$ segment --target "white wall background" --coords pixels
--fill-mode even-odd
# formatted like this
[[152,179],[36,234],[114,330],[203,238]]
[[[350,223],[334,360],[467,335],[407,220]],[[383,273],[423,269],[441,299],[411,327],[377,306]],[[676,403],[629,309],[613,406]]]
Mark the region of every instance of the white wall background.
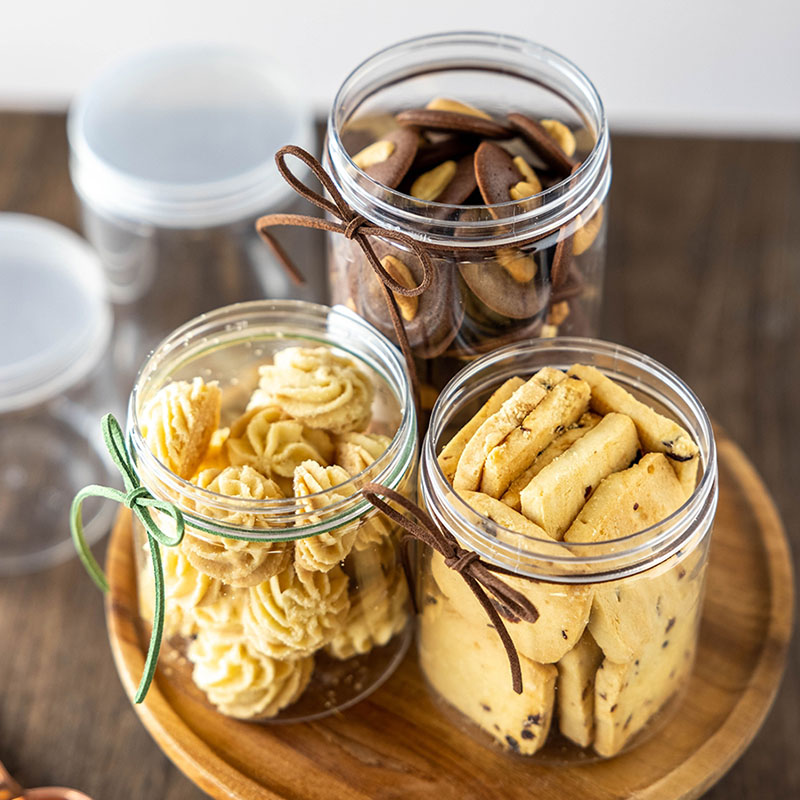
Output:
[[455,29],[495,30],[534,39],[565,53],[587,72],[605,100],[612,126],[618,130],[652,130],[783,136],[800,136],[800,0],[471,0],[145,0],[0,0],[0,107],[64,109],[72,94],[103,66],[118,57],[152,45],[187,41],[236,43],[262,48],[296,75],[298,86],[320,112],[326,110],[338,85],[350,69],[375,50],[398,40],[423,33]]

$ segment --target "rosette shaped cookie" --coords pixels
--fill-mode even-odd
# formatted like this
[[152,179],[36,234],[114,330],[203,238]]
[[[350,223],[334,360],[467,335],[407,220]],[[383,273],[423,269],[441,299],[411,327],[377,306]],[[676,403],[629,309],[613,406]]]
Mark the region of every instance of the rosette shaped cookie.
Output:
[[350,607],[343,629],[331,641],[325,650],[336,659],[346,659],[369,652],[373,647],[385,645],[395,635],[403,630],[408,620],[408,589],[403,571],[393,562],[386,575],[379,569],[368,577],[364,577],[362,585],[350,594]]
[[274,405],[253,407],[233,424],[226,445],[227,456],[232,465],[247,465],[273,479],[292,478],[296,467],[304,461],[310,459],[327,465],[333,456],[334,448],[331,438],[325,431],[308,427],[295,420],[288,419],[281,409]]
[[275,353],[273,364],[261,367],[259,387],[251,400],[250,406],[263,405],[276,405],[291,417],[311,428],[322,429],[335,433],[365,429],[370,422],[374,388],[370,378],[353,359],[338,355],[325,347],[312,348],[290,347]]
[[[234,587],[250,587],[267,579],[286,567],[291,562],[292,546],[289,542],[247,541],[220,536],[209,538],[187,533],[182,544],[187,557],[195,568]],[[216,470],[206,470],[197,477],[196,482],[199,487],[228,497],[249,500],[281,499],[283,494],[275,483],[247,465]],[[268,527],[265,521],[254,513],[220,508],[209,503],[196,500],[193,505],[197,513],[227,524],[248,528]]]
[[313,657],[308,657],[291,661],[280,661],[257,651],[244,639],[219,635],[211,629],[201,629],[188,649],[188,657],[194,666],[192,676],[195,683],[221,712],[229,716],[242,719],[269,718],[298,699],[309,683],[313,669]]
[[[191,636],[196,630],[194,611],[202,604],[215,602],[220,595],[221,587],[218,581],[194,568],[180,547],[161,547],[161,555],[165,594],[164,635],[168,637],[175,635]],[[152,568],[149,564],[142,573],[140,584],[140,611],[143,618],[152,623],[154,615],[153,605],[154,591]],[[164,514],[153,513],[159,526],[165,525],[168,519]]]
[[[325,518],[324,508],[344,499],[353,493],[353,486],[343,486],[351,477],[342,467],[336,465],[325,467],[313,461],[306,461],[296,469],[294,479],[294,493],[297,498],[301,498],[301,505],[305,511],[310,512],[320,510],[321,514],[314,514],[302,523],[318,522]],[[297,541],[295,545],[295,564],[305,569],[324,572],[332,569],[347,557],[352,549],[359,530],[355,523],[349,526],[329,532],[321,533]]]
[[163,387],[143,407],[140,416],[140,429],[151,451],[170,471],[187,480],[196,472],[205,455],[214,432],[218,427],[220,415],[221,397],[219,386],[215,383],[206,384],[201,378],[195,378],[191,383],[182,381],[170,383]]
[[244,628],[250,642],[260,651],[274,658],[285,659],[298,659],[309,655],[329,642],[341,630],[349,609],[348,576],[338,567],[326,572],[311,572],[298,567],[290,566],[279,574],[250,589],[243,616]]
[[354,432],[347,432],[334,437],[335,448],[333,461],[343,468],[352,476],[358,475],[368,467],[385,452],[391,442],[391,438],[383,435]]

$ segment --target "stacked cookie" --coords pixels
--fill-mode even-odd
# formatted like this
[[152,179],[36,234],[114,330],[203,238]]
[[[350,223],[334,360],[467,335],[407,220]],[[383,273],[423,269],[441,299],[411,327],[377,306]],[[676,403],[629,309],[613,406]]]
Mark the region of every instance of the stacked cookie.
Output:
[[[423,586],[425,602],[421,623],[421,663],[428,680],[441,695],[507,747],[524,754],[534,754],[546,742],[555,717],[560,734],[581,747],[592,746],[599,755],[613,756],[641,731],[684,682],[692,663],[702,584],[703,554],[697,550],[675,555],[645,573],[606,583],[579,582],[584,565],[576,560],[571,583],[527,579],[523,574],[502,576],[509,586],[526,595],[540,613],[536,623],[522,622],[506,609],[499,607],[522,662],[524,694],[512,693],[505,652],[484,611],[459,575],[434,553]],[[695,488],[700,457],[697,445],[681,426],[650,408],[596,369],[577,364],[565,372],[545,367],[529,379],[513,378],[504,383],[439,453],[439,465],[455,493],[487,521],[497,538],[532,552],[544,541],[547,554],[560,556],[563,564],[588,554],[581,544],[611,542],[646,529],[667,518],[687,500]]]
[[[514,218],[541,207],[550,189],[565,190],[591,151],[595,138],[584,128],[573,130],[562,121],[514,112],[498,117],[456,99],[436,97],[423,108],[406,108],[397,113],[355,117],[344,126],[342,140],[354,163],[375,182],[406,195],[407,200],[395,200],[430,221],[433,231],[437,220],[462,225]],[[452,247],[430,249],[436,268],[435,282],[418,299],[396,295],[411,346],[420,359],[440,359],[429,364],[431,371],[448,369],[441,356],[460,358],[486,352],[506,342],[537,335],[586,334],[590,328],[586,310],[577,301],[586,291],[589,305],[602,256],[592,251],[602,249],[603,206],[595,200],[559,230],[508,246],[479,249],[460,241],[458,231],[453,232]],[[336,296],[389,335],[393,334],[380,284],[362,253],[349,241],[338,236],[331,250],[332,286],[335,294],[346,289],[347,296]],[[400,283],[410,288],[421,283],[422,269],[416,258],[398,246],[376,238],[371,242],[384,268]],[[441,382],[432,374],[427,377],[435,386]]]
[[[381,457],[391,439],[370,431],[374,393],[372,381],[354,360],[326,348],[289,347],[275,353],[272,363],[260,367],[258,383],[244,412],[227,427],[220,428],[221,388],[198,378],[166,384],[140,411],[140,428],[151,451],[171,472],[188,482],[186,490],[169,494],[189,514],[226,528],[229,535],[217,535],[191,527],[191,515],[181,545],[162,550],[166,600],[165,634],[189,638],[187,654],[193,665],[193,680],[223,713],[244,719],[272,717],[299,699],[311,681],[316,653],[322,650],[335,659],[347,659],[385,644],[406,626],[408,593],[402,570],[398,568],[393,530],[373,512],[347,524],[291,542],[297,528],[330,521],[355,492],[351,479]],[[140,591],[143,617],[152,620],[152,566],[146,563],[141,574]],[[291,498],[297,522],[287,521],[286,506],[272,513],[259,507],[261,501],[279,501]],[[235,538],[254,531],[290,527],[282,542],[279,529],[275,540]],[[159,526],[175,525],[166,515],[156,515]]]

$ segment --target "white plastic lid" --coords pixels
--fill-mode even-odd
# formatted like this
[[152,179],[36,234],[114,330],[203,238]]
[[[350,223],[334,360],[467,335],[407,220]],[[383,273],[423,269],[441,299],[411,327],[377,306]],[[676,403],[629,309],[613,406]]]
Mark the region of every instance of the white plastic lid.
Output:
[[111,331],[112,315],[104,294],[104,279],[99,258],[86,242],[73,232],[53,222],[31,215],[0,213],[0,412],[27,408],[56,396],[82,379],[99,361],[107,347]]
[[310,109],[299,100],[290,80],[259,54],[216,46],[183,46],[146,52],[121,62],[99,75],[71,105],[68,120],[72,178],[79,196],[98,212],[161,227],[184,228],[209,227],[246,219],[277,205],[291,191],[279,176],[273,159],[277,148],[290,143],[312,149],[314,131]]

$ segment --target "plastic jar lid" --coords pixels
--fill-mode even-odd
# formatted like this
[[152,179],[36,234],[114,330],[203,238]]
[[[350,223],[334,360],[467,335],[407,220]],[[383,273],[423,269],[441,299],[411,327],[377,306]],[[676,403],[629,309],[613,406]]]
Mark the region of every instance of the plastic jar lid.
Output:
[[275,150],[290,142],[310,149],[313,145],[313,127],[310,109],[300,101],[289,80],[259,55],[230,48],[187,46],[146,52],[119,63],[100,75],[71,105],[68,120],[72,178],[79,196],[98,212],[160,227],[195,228],[226,224],[257,215],[286,198],[288,187],[278,174],[274,161]]
[[0,213],[0,413],[26,408],[51,399],[81,380],[101,359],[110,338],[112,315],[104,293],[104,280],[99,258],[86,242],[73,232],[53,222],[29,215]]

